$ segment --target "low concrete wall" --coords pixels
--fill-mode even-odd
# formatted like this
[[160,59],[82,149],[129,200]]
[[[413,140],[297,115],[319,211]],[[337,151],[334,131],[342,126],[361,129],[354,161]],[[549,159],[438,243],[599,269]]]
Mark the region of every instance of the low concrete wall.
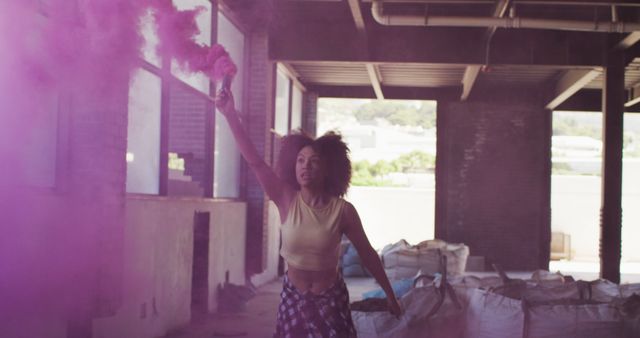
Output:
[[218,283],[223,282],[225,271],[229,271],[230,281],[236,283],[244,283],[245,260],[244,255],[246,216],[246,206],[244,202],[204,200],[200,199],[129,196],[127,200],[126,213],[123,284],[123,299],[122,306],[114,317],[93,320],[93,333],[95,338],[122,337],[155,337],[164,335],[167,331],[189,323],[191,316],[191,296],[194,217],[195,212],[210,212],[209,263],[209,293],[208,297],[209,311],[214,311],[217,307],[216,299]]
[[[2,194],[6,191],[0,191],[0,207],[2,218],[0,225],[3,235],[0,241],[0,336],[4,338],[34,337],[67,338],[67,327],[70,321],[80,319],[94,308],[97,296],[96,276],[98,276],[101,249],[98,239],[98,222],[86,222],[85,207],[90,202],[77,206],[72,198],[49,189],[32,189],[24,187],[7,191],[6,198]],[[110,215],[99,215],[104,219],[110,219]]]

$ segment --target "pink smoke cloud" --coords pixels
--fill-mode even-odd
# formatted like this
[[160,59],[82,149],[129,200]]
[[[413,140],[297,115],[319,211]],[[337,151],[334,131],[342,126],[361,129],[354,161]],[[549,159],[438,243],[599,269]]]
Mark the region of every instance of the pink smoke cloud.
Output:
[[237,72],[237,68],[222,45],[216,44],[209,46],[201,45],[195,41],[195,37],[200,33],[195,20],[205,9],[201,7],[189,10],[179,11],[170,0],[151,0],[151,5],[154,10],[154,16],[159,37],[158,54],[176,60],[181,67],[191,72],[199,72],[204,74],[214,81],[219,81],[225,78],[232,79]]
[[[198,29],[194,20],[201,10],[179,11],[167,0],[0,0],[0,212],[3,216],[0,226],[0,294],[7,295],[0,305],[1,314],[37,311],[50,306],[56,314],[93,301],[91,289],[96,287],[96,265],[122,264],[107,254],[108,263],[96,263],[106,249],[97,249],[96,245],[108,235],[116,236],[122,228],[122,206],[115,202],[105,203],[99,196],[122,200],[124,187],[107,187],[102,176],[121,171],[124,164],[124,148],[120,157],[104,151],[105,146],[98,144],[96,153],[81,142],[94,137],[105,143],[121,144],[126,136],[113,136],[107,129],[117,124],[119,135],[126,135],[126,116],[127,80],[131,72],[139,66],[143,40],[139,31],[141,19],[150,7],[155,11],[162,55],[173,58],[191,72],[202,72],[216,81],[236,74],[235,66],[222,46],[203,46],[193,41]],[[73,165],[69,190],[61,193],[52,189],[32,190],[24,186],[24,159],[30,135],[39,132],[33,120],[42,120],[51,109],[43,109],[43,98],[57,95],[73,97],[69,120],[72,125],[66,149]],[[122,119],[115,123],[109,117],[114,112]],[[77,123],[84,128],[74,128]],[[103,155],[111,156],[107,161]]]

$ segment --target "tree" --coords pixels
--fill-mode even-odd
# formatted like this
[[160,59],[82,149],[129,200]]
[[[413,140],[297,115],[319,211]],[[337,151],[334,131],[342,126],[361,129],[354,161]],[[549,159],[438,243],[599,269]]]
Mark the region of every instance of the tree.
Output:
[[387,175],[393,172],[400,172],[404,173],[417,172],[426,172],[435,166],[435,158],[433,155],[419,151],[415,151],[405,154],[390,162],[381,160],[372,165],[371,163],[366,160],[354,162],[352,164],[352,184],[355,186],[393,186],[392,182],[386,179]]
[[406,126],[420,126],[426,129],[435,127],[435,105],[430,102],[421,102],[418,107],[410,102],[404,101],[373,101],[362,105],[356,110],[354,114],[357,120],[364,123],[374,121],[377,119],[384,119],[395,125]]
[[435,165],[435,158],[433,155],[420,151],[414,151],[407,154],[402,155],[397,159],[392,162],[392,163],[396,169],[396,171],[405,173],[410,172],[427,172],[429,168],[433,168]]

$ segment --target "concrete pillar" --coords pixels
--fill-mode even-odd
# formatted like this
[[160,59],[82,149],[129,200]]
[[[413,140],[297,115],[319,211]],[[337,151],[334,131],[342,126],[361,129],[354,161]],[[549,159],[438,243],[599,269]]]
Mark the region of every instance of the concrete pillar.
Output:
[[[272,161],[273,145],[270,130],[273,126],[275,66],[274,62],[270,61],[268,55],[268,35],[266,31],[258,29],[250,34],[249,39],[250,58],[248,58],[249,64],[249,77],[247,107],[242,115],[249,136],[259,152],[264,155],[264,159],[269,165]],[[268,239],[268,204],[265,195],[254,174],[250,172],[246,172],[246,187],[245,194],[248,206],[247,225],[246,267],[248,276],[262,272],[266,266],[267,260],[266,251]],[[250,170],[244,166],[245,172]]]
[[625,65],[623,52],[615,50],[607,53],[606,66],[604,71],[605,83],[603,90],[603,142],[602,189],[601,224],[600,249],[600,277],[616,283],[620,283],[621,235],[622,211],[621,205],[622,185],[623,118],[624,102],[625,95],[624,84],[624,73]]

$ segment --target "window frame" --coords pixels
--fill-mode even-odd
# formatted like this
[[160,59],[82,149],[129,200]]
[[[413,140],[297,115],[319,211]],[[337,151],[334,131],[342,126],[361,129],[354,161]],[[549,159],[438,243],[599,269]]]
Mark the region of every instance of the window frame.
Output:
[[[213,189],[214,179],[215,158],[214,154],[215,146],[216,111],[214,97],[217,91],[217,84],[209,79],[209,90],[208,94],[192,86],[171,72],[171,60],[161,59],[161,68],[142,58],[138,58],[138,67],[159,77],[161,84],[160,122],[160,140],[159,144],[160,150],[159,163],[159,190],[157,194],[151,194],[132,192],[126,192],[127,195],[134,195],[166,197],[172,196],[168,192],[169,174],[168,162],[169,156],[169,139],[170,91],[172,86],[180,86],[191,94],[195,95],[207,102],[205,133],[205,166],[204,181],[205,187],[203,196],[188,196],[192,198],[238,200],[242,200],[245,183],[245,177],[241,175],[239,185],[240,195],[236,198],[215,198]],[[218,40],[218,13],[222,14],[244,35],[244,50],[241,62],[241,66],[247,65],[250,54],[250,46],[247,34],[248,29],[238,20],[226,6],[220,3],[216,6],[214,1],[210,12],[211,18],[211,24],[210,45],[216,44]],[[249,72],[245,71],[241,80],[243,90],[246,94]],[[240,108],[247,107],[248,95],[243,95],[243,100],[239,104]]]

